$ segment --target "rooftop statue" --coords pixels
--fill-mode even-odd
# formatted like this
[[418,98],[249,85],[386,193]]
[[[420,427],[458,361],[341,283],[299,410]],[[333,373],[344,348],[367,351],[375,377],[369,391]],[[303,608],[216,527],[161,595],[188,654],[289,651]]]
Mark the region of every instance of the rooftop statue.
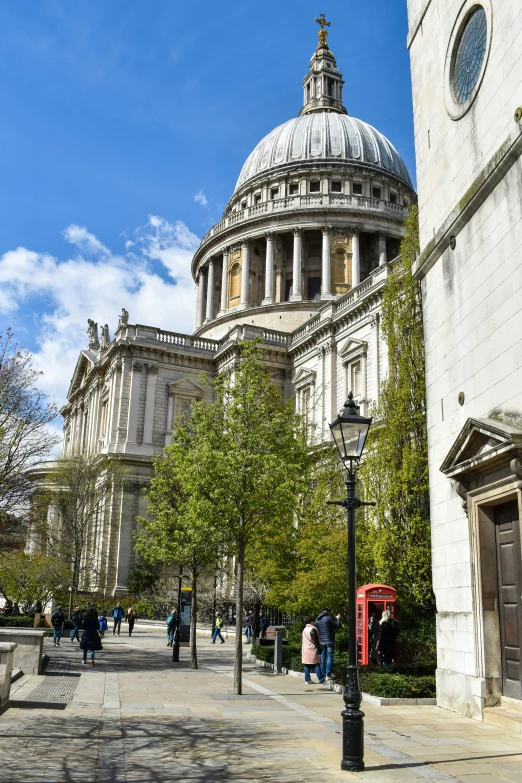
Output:
[[98,324],[89,318],[88,321],[88,328],[87,332],[89,340],[89,348],[98,348],[99,346],[98,328]]
[[129,314],[127,310],[124,308],[122,308],[122,311],[118,321],[118,328],[123,327],[128,325],[129,318]]

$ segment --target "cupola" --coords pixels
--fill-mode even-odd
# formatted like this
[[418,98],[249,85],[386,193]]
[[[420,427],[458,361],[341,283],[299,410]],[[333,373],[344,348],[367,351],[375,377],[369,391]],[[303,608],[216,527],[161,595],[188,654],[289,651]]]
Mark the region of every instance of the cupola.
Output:
[[320,25],[317,48],[310,61],[310,70],[303,82],[304,94],[304,104],[299,114],[303,114],[318,111],[328,111],[347,114],[347,110],[342,103],[342,90],[344,83],[342,76],[337,67],[335,58],[327,43],[328,32],[325,28],[331,24],[325,19],[326,15],[322,14],[314,20]]

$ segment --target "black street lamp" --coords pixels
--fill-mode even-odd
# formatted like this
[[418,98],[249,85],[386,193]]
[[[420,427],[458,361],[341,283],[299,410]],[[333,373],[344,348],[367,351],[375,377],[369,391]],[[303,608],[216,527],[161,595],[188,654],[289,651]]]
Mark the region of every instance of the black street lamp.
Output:
[[346,709],[342,712],[343,724],[343,756],[340,768],[347,771],[359,771],[364,769],[364,714],[360,709],[361,695],[357,657],[356,598],[356,527],[355,512],[358,507],[376,504],[361,501],[356,496],[356,475],[372,419],[359,416],[359,408],[351,391],[343,408],[334,422],[329,425],[347,475],[346,480],[347,498],[342,501],[329,501],[330,504],[340,505],[347,509],[348,525],[348,657],[347,678],[343,696]]

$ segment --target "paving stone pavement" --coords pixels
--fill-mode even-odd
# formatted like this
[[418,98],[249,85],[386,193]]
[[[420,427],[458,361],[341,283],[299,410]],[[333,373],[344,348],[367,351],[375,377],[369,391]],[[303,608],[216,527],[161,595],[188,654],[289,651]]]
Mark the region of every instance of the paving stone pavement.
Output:
[[[522,736],[433,707],[379,707],[366,704],[366,771],[350,774],[340,771],[342,697],[321,686],[305,688],[304,682],[288,676],[276,676],[245,662],[244,687],[246,698],[234,697],[232,690],[232,643],[211,647],[208,637],[200,637],[199,670],[190,670],[188,650],[182,648],[180,664],[173,664],[164,634],[137,626],[133,638],[108,636],[94,666],[83,666],[78,645],[65,639],[59,649],[45,643],[51,659],[47,676],[23,677],[12,685],[12,706],[0,718],[0,783],[110,783],[268,783],[325,783],[355,780],[382,783],[423,781],[477,783],[522,783]],[[43,700],[48,693],[49,702],[34,699],[37,689]]]

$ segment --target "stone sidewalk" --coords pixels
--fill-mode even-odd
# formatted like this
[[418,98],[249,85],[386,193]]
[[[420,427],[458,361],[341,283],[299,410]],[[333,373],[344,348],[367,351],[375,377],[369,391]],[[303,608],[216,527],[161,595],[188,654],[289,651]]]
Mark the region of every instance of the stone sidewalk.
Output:
[[196,672],[188,666],[188,649],[181,650],[181,664],[173,664],[164,634],[137,626],[133,638],[106,636],[95,666],[82,666],[79,647],[63,639],[60,649],[46,643],[52,661],[45,677],[25,677],[14,684],[11,708],[0,717],[0,783],[124,782],[185,783],[325,783],[360,779],[380,783],[420,781],[486,783],[522,783],[522,737],[433,707],[379,707],[366,704],[366,770],[358,774],[340,771],[342,697],[320,686],[305,689],[304,682],[245,664],[244,695],[236,698],[232,692],[232,644],[211,646],[207,637],[200,638],[200,667]]

